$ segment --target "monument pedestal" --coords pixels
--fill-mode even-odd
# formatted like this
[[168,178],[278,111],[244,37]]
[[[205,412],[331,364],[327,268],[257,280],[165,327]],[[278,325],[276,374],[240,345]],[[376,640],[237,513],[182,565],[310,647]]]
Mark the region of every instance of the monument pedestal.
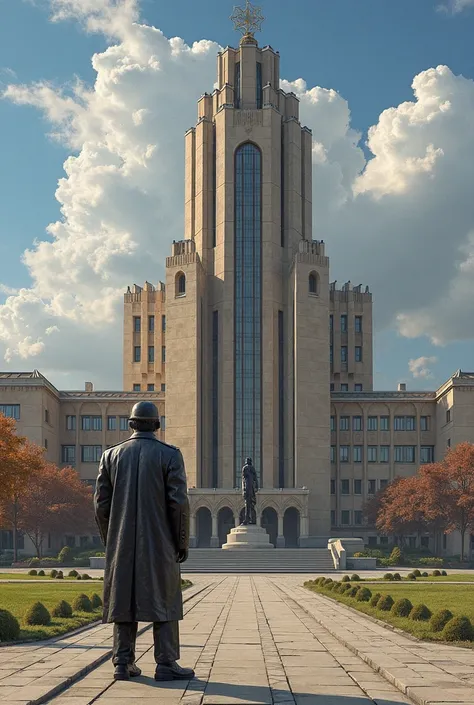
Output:
[[223,544],[222,549],[227,550],[249,550],[270,549],[274,547],[270,542],[269,534],[262,527],[255,525],[242,525],[232,529],[227,538],[227,543]]

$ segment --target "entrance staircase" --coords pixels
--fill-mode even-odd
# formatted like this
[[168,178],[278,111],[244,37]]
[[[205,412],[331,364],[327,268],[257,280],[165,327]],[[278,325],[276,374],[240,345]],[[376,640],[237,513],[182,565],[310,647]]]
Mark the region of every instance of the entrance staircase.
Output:
[[188,561],[182,566],[183,573],[325,573],[334,571],[334,566],[329,549],[317,549],[304,548],[300,549],[266,549],[247,551],[234,551],[218,549],[190,549]]

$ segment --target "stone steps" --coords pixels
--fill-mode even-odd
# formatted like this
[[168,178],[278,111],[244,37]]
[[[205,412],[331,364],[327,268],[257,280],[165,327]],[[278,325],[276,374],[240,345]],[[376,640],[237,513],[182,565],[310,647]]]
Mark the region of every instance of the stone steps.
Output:
[[183,567],[183,573],[305,573],[330,572],[334,570],[334,566],[329,549],[266,549],[243,551],[234,551],[218,549],[191,549],[188,560]]

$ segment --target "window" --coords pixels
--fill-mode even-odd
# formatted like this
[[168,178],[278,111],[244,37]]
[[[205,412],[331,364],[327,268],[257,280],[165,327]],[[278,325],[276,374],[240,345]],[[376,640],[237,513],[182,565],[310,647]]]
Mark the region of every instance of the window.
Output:
[[355,445],[354,447],[353,445],[353,462],[356,463],[362,463],[363,447],[359,445]]
[[0,404],[0,411],[4,416],[18,420],[20,419],[20,404],[12,404],[14,405],[8,404],[9,405]]
[[155,385],[152,383],[147,385],[147,391],[151,392],[155,391]]
[[336,514],[335,510],[331,510],[331,525],[334,526],[336,525]]
[[371,547],[377,546],[377,536],[369,536],[368,539],[368,546]]
[[166,347],[164,346],[162,346],[162,363],[164,364],[166,361]]
[[336,417],[333,415],[331,415],[330,420],[330,429],[331,431],[335,431],[336,429]]
[[256,105],[257,109],[262,109],[263,97],[262,73],[262,66],[261,62],[257,62],[256,65]]
[[349,391],[347,383],[341,383],[341,392],[347,392]]
[[412,548],[416,548],[416,544],[417,540],[416,537],[408,537],[409,547]]
[[176,296],[178,297],[185,296],[186,292],[186,279],[185,274],[181,272],[176,277]]
[[76,429],[76,416],[74,415],[67,415],[66,418],[66,430],[75,431]]
[[354,513],[354,524],[357,525],[362,525],[363,521],[363,512],[360,510],[355,510]]
[[84,431],[102,431],[102,417],[97,415],[92,416],[81,416],[81,429]]
[[342,479],[341,482],[341,494],[344,495],[349,495],[350,491],[350,483],[349,479]]
[[354,482],[354,494],[357,495],[361,495],[362,493],[362,480],[360,479],[355,479]]
[[362,416],[354,416],[352,420],[353,422],[353,431],[362,431],[363,427],[363,420]]
[[340,462],[345,462],[343,463],[349,462],[349,446],[340,446]]
[[394,421],[394,431],[416,431],[416,416],[395,416]]
[[330,345],[330,364],[333,364],[333,347],[334,346]]
[[378,417],[376,416],[369,416],[368,419],[368,431],[377,431],[378,425]]
[[332,445],[330,449],[330,459],[331,463],[335,463],[336,461],[336,446]]
[[141,347],[139,346],[134,346],[134,362],[140,362],[141,360]]
[[355,349],[355,362],[362,362],[362,347],[360,346],[356,346]]
[[133,329],[135,333],[140,333],[141,331],[141,317],[137,316],[134,316],[133,319]]
[[347,363],[347,346],[341,346],[341,362],[346,363]]
[[420,419],[420,430],[423,431],[428,431],[429,429],[429,421],[430,417],[428,416],[421,416]]
[[150,363],[154,363],[154,346],[148,346],[148,362]]
[[76,462],[76,449],[75,445],[63,445],[61,452],[61,458],[62,462],[69,465],[74,466]]
[[124,431],[128,431],[129,429],[129,421],[128,417],[124,416],[120,416],[119,421],[119,430],[123,432]]
[[374,479],[369,479],[368,482],[368,494],[371,495],[375,495],[376,491],[376,480]]
[[343,333],[347,332],[347,315],[343,314],[345,315],[341,315],[340,324],[341,322],[341,332]]
[[336,493],[336,481],[335,479],[331,479],[330,484],[331,491],[331,495],[335,495]]
[[380,453],[379,462],[384,463],[388,463],[390,458],[390,446],[380,446]]
[[81,448],[81,459],[83,463],[94,462],[99,462],[101,457],[102,451],[102,445],[82,445]]
[[333,392],[334,390],[334,383],[330,383],[330,392]]
[[161,385],[161,391],[162,393],[166,392],[166,385],[167,384],[163,383]]
[[434,446],[421,446],[420,451],[420,464],[434,463]]
[[164,315],[162,315],[162,332],[165,332],[166,330],[166,316]]
[[166,430],[166,418],[165,416],[161,416],[160,419],[160,427],[163,432]]
[[447,534],[443,534],[443,550],[446,550],[447,548]]
[[148,318],[148,331],[150,332],[154,332],[155,328],[155,316],[153,315],[149,315]]
[[234,107],[238,110],[240,107],[240,79],[241,71],[240,62],[236,62],[234,70]]
[[341,431],[349,431],[350,416],[341,416],[340,418],[340,422],[339,426]]
[[388,480],[386,479],[381,479],[380,482],[380,489],[382,490],[386,489],[386,488],[388,484]]
[[370,463],[375,463],[377,462],[378,452],[378,447],[376,446],[368,446],[367,449],[367,461]]
[[48,423],[49,425],[49,410],[47,409],[45,409],[44,413],[45,419],[45,423]]
[[383,545],[387,545],[388,543],[388,537],[386,536],[381,536],[380,539],[380,544]]
[[117,420],[116,416],[108,416],[107,421],[107,430],[110,431],[116,431],[117,429]]
[[447,447],[450,448],[451,446],[451,440],[449,437],[447,440]]
[[333,316],[332,314],[329,316],[330,330],[331,335],[333,331]]
[[355,333],[362,333],[362,316],[355,316]]
[[415,446],[395,446],[395,463],[415,463]]
[[48,447],[48,439],[45,439],[44,442],[44,447],[47,451]]
[[141,387],[139,383],[137,384],[133,384],[133,391],[135,392],[139,392],[141,389]]
[[313,295],[317,295],[318,291],[317,282],[317,277],[316,273],[312,272],[309,276],[309,293]]
[[355,383],[354,390],[356,392],[362,392],[363,390],[363,385],[359,383],[357,383],[356,385]]
[[388,416],[381,416],[380,419],[380,430],[383,431],[389,431],[390,429],[390,417]]
[[350,523],[350,511],[348,510],[342,510],[341,513],[341,524],[344,525],[349,525]]
[[451,418],[451,409],[448,409],[446,412],[446,423],[450,423],[452,419]]
[[422,536],[420,540],[420,544],[422,548],[429,548],[429,536]]

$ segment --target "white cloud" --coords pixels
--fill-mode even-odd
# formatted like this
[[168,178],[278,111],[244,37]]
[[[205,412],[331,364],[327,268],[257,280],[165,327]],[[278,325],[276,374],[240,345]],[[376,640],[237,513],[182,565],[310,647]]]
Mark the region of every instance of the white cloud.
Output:
[[[172,240],[183,238],[183,211],[184,131],[195,123],[196,99],[214,85],[217,44],[205,40],[188,47],[180,38],[168,39],[157,29],[137,23],[135,2],[104,0],[54,0],[54,18],[81,21],[89,31],[102,31],[115,37],[115,44],[92,59],[97,78],[93,87],[77,83],[67,91],[47,83],[8,86],[4,97],[18,104],[34,106],[44,114],[53,137],[72,148],[56,193],[62,218],[48,227],[48,239],[36,241],[23,257],[33,280],[30,288],[11,293],[0,310],[0,337],[11,365],[33,356],[37,367],[99,380],[100,385],[120,384],[122,294],[128,283],[159,280]],[[314,238],[326,240],[334,277],[369,284],[374,293],[377,327],[395,325],[405,337],[427,336],[436,344],[474,337],[465,321],[474,319],[474,214],[472,196],[474,188],[474,82],[440,66],[420,73],[413,81],[414,100],[386,110],[369,132],[368,145],[374,156],[367,165],[358,135],[350,126],[350,106],[335,90],[307,86],[303,80],[281,82],[284,90],[292,90],[300,97],[302,121],[313,129]]]
[[447,11],[451,12],[455,14],[462,12],[466,9],[470,7],[474,6],[474,0],[448,0],[447,2],[438,6],[438,9],[442,11]]
[[437,358],[433,356],[429,357],[423,356],[416,359],[410,359],[408,364],[409,370],[412,374],[414,378],[430,379],[434,377],[430,366],[434,365],[437,361]]

